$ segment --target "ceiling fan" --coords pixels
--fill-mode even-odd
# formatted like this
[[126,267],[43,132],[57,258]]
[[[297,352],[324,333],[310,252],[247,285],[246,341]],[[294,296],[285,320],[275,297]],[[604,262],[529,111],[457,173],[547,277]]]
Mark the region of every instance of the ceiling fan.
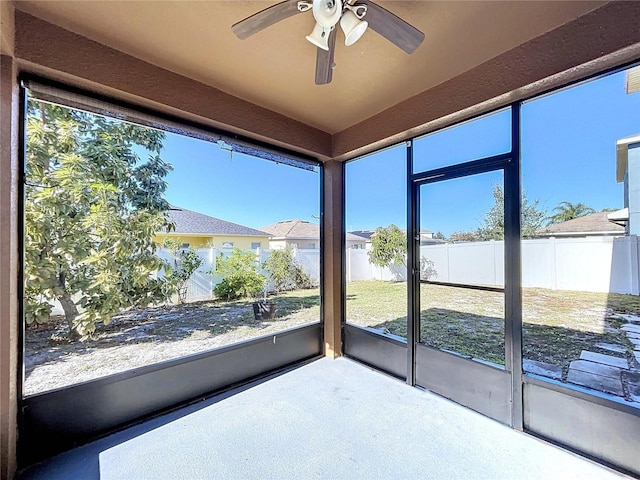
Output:
[[252,15],[233,25],[231,30],[239,39],[244,39],[274,24],[291,16],[311,10],[316,23],[311,33],[305,38],[317,47],[315,81],[317,85],[329,84],[332,79],[337,26],[338,22],[345,36],[345,45],[349,46],[356,43],[369,27],[409,54],[413,53],[424,39],[424,34],[397,16],[370,0],[285,0]]

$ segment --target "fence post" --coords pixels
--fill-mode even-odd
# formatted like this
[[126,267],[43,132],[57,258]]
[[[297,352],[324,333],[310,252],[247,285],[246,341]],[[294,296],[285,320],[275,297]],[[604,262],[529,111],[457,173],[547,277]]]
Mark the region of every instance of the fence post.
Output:
[[450,254],[450,250],[451,246],[448,242],[446,245],[445,243],[445,256],[447,277],[446,281],[452,281],[451,278],[451,273]]
[[490,240],[492,259],[492,264],[494,267],[492,272],[493,276],[493,280],[492,284],[494,285],[498,285],[497,261],[498,255],[496,255],[496,249],[498,248],[498,244],[500,243],[504,244],[504,242],[496,242],[495,238]]
[[557,262],[556,241],[556,237],[550,237],[550,242],[552,257],[552,261],[551,284],[551,290],[557,290],[558,286],[557,285],[557,273],[558,267]]
[[630,271],[631,276],[630,281],[630,290],[632,295],[640,295],[640,260],[638,239],[638,235],[631,235],[628,237],[629,241],[629,249]]

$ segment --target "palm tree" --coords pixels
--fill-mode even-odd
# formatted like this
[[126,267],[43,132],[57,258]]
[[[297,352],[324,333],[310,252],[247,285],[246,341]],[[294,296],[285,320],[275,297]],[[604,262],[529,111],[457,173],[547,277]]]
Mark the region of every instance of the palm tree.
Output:
[[554,215],[548,217],[549,224],[555,224],[564,222],[576,218],[582,217],[596,212],[595,210],[581,202],[577,203],[573,203],[568,201],[563,201],[553,209]]

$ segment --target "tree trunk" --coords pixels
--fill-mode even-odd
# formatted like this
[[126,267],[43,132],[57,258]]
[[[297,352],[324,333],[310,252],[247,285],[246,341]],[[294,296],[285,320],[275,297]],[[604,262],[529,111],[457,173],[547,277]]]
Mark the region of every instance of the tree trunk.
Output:
[[69,293],[65,292],[63,295],[58,297],[58,301],[59,301],[64,311],[69,330],[69,335],[71,339],[77,339],[79,336],[77,332],[74,327],[74,320],[79,313],[76,306],[71,297]]

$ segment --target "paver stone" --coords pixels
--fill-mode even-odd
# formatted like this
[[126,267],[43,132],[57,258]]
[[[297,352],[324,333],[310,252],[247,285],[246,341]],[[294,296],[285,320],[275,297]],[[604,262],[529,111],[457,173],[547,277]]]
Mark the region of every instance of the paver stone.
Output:
[[576,360],[572,361],[569,368],[587,373],[596,375],[600,376],[609,377],[615,379],[620,379],[620,368],[605,365],[598,363],[585,360]]
[[627,390],[630,396],[634,402],[640,402],[640,373],[636,372],[635,373],[629,372],[623,372],[622,377],[623,383],[626,384]]
[[628,322],[633,323],[640,323],[640,316],[633,315],[629,314],[616,314],[615,317],[624,319]]
[[626,349],[623,345],[610,343],[597,343],[596,342],[595,347],[616,353],[625,353]]
[[627,369],[629,365],[625,358],[616,357],[583,350],[581,353],[580,358],[582,360],[586,360],[609,366]]
[[636,333],[640,333],[640,325],[627,323],[628,324],[623,324],[621,327],[622,330],[626,332]]
[[623,392],[621,379],[619,377],[616,379],[609,377],[602,376],[570,368],[568,373],[567,380],[569,382],[603,392],[610,393],[619,396],[623,396]]
[[559,380],[562,378],[562,367],[548,363],[527,359],[523,359],[523,367],[525,372],[529,373]]

